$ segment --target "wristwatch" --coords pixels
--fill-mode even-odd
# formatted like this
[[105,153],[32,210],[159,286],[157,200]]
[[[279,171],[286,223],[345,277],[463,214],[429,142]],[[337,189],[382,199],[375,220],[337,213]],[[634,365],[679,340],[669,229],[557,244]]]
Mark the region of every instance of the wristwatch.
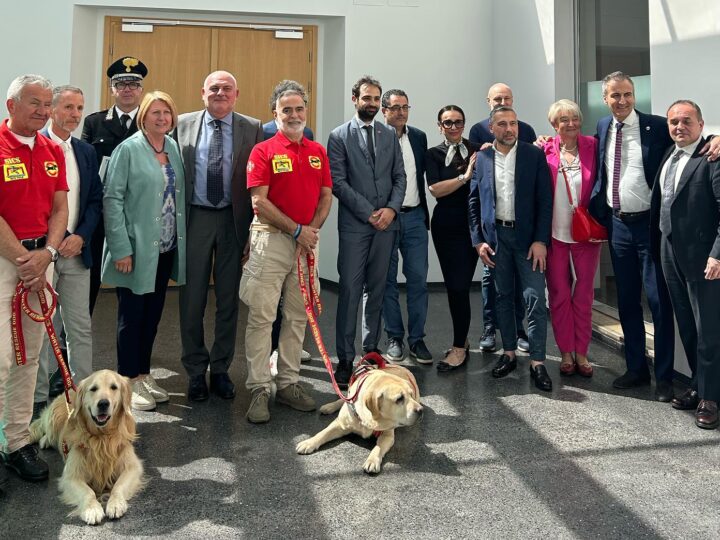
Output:
[[45,249],[50,252],[51,256],[51,262],[55,262],[59,259],[59,254],[57,250],[53,247],[49,245],[45,245]]
[[464,173],[460,173],[458,177],[458,181],[459,180],[461,184],[465,184],[466,181]]

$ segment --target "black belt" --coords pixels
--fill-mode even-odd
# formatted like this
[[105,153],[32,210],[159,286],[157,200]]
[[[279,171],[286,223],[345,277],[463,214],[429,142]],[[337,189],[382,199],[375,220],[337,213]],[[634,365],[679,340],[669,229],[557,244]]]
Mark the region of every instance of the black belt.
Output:
[[415,205],[417,206],[402,206],[400,210],[401,213],[406,213],[416,209],[419,208],[419,205]]
[[515,226],[515,221],[509,221],[498,219],[495,220],[495,221],[497,225],[508,228],[514,228]]
[[612,212],[614,217],[625,223],[631,223],[639,221],[646,217],[650,215],[650,210],[643,211],[639,212],[623,212],[614,208]]
[[47,240],[47,236],[42,236],[36,238],[30,239],[26,239],[20,240],[21,245],[26,249],[29,250],[39,249],[45,247]]
[[210,211],[220,211],[232,208],[232,205],[227,205],[222,207],[218,207],[192,204],[191,207],[194,208]]

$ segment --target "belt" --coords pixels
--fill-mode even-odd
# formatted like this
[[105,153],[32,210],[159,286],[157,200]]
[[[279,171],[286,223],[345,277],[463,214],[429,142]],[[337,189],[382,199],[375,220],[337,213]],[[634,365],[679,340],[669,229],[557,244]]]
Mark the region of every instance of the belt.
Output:
[[623,212],[617,209],[613,209],[613,216],[617,218],[621,221],[625,223],[632,223],[640,220],[644,218],[650,214],[650,210],[643,211],[639,212]]
[[400,212],[402,213],[406,213],[414,210],[420,207],[417,205],[415,206],[405,206],[401,207]]
[[253,221],[250,226],[250,231],[258,231],[272,233],[281,233],[282,231],[276,227],[270,224],[261,223],[257,221]]
[[42,248],[46,246],[47,236],[42,236],[36,238],[30,239],[26,239],[20,240],[21,245],[28,250],[32,250]]
[[497,225],[508,228],[514,228],[515,226],[515,221],[509,221],[498,219],[495,220],[495,221]]
[[216,207],[196,204],[192,204],[191,207],[203,210],[211,211],[215,212],[216,211],[220,211],[233,208],[232,207],[232,205],[228,205],[221,207]]

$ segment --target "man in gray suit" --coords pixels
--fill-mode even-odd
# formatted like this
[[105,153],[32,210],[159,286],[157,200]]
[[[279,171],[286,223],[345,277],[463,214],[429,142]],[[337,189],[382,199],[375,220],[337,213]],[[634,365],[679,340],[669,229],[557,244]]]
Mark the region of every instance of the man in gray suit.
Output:
[[[227,372],[234,355],[237,323],[242,252],[247,240],[252,211],[246,184],[246,168],[249,155],[254,145],[264,139],[260,120],[232,112],[239,92],[235,78],[228,72],[218,71],[208,74],[201,93],[206,109],[180,115],[175,136],[179,143],[186,172],[187,266],[186,285],[180,288],[180,316],[183,364],[189,376],[188,400],[197,401],[207,400],[209,394],[204,372],[210,367],[210,390],[226,400],[235,396],[235,390]],[[203,324],[211,271],[214,283],[216,301],[215,324],[215,339],[210,351],[205,345]]]
[[362,346],[365,353],[377,350],[381,329],[381,308],[392,250],[399,227],[396,217],[400,211],[405,194],[406,178],[401,149],[394,129],[373,120],[380,108],[382,90],[379,82],[370,76],[364,76],[352,87],[352,99],[357,113],[352,119],[331,132],[328,143],[328,153],[333,181],[333,193],[339,200],[338,226],[339,234],[338,270],[340,288],[336,321],[336,342],[338,361],[335,377],[339,386],[346,387],[351,375],[355,351],[357,312],[361,296],[363,300]]

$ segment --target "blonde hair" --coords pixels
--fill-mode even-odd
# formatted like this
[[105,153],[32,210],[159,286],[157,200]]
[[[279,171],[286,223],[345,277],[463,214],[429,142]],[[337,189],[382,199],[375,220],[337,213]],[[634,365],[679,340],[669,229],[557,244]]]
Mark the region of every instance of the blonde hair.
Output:
[[548,111],[548,119],[551,125],[555,125],[556,118],[563,112],[569,112],[577,115],[582,124],[583,116],[579,106],[574,101],[567,99],[560,99],[551,105]]
[[166,104],[170,109],[172,116],[172,124],[169,131],[172,131],[177,125],[178,116],[176,104],[169,94],[156,90],[145,95],[139,107],[137,115],[137,123],[138,127],[141,131],[145,131],[144,126],[146,115],[152,103],[156,101],[160,101]]

